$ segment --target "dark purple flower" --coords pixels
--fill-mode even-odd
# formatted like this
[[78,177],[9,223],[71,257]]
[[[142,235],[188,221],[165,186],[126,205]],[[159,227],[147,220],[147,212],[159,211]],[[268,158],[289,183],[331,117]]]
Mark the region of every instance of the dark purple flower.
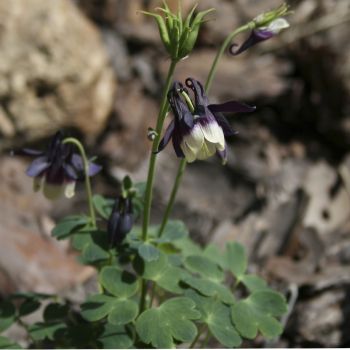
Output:
[[132,201],[130,198],[126,198],[119,196],[116,200],[111,214],[109,218],[107,227],[108,237],[109,242],[111,246],[117,246],[122,242],[125,237],[127,233],[131,231],[134,221]]
[[235,48],[239,45],[235,44],[231,45],[230,50],[231,54],[237,55],[245,51],[251,47],[276,35],[282,30],[289,27],[289,23],[283,18],[277,18],[269,23],[267,26],[260,27],[253,29],[250,35],[246,41],[242,43],[242,45],[237,49]]
[[164,136],[159,145],[158,151],[162,151],[172,138],[174,149],[178,157],[185,157],[188,162],[192,162],[197,159],[202,160],[217,154],[226,163],[226,148],[225,137],[236,134],[222,113],[225,112],[253,112],[255,108],[235,101],[231,101],[221,104],[210,104],[201,83],[194,79],[188,78],[185,85],[193,91],[194,99],[193,103],[194,109],[192,113],[180,94],[184,90],[187,94],[187,90],[179,81],[174,83],[168,94],[168,98],[174,117],[172,121],[165,132]]
[[[29,166],[26,171],[27,175],[34,178],[34,190],[38,191],[42,189],[45,196],[50,199],[55,199],[64,194],[68,199],[75,195],[75,182],[84,178],[84,168],[81,156],[73,152],[73,145],[68,143],[66,144],[63,143],[63,133],[57,132],[52,139],[45,151],[40,151],[28,149],[23,149],[21,153],[36,157]],[[89,164],[89,177],[98,173],[102,167],[91,162]]]

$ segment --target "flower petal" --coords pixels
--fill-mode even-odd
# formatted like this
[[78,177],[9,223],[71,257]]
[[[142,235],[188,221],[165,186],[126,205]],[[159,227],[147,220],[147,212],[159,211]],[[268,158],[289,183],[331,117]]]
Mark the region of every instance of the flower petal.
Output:
[[202,147],[197,154],[197,159],[202,160],[204,160],[214,155],[216,151],[216,145],[212,143],[207,141],[205,142],[204,142]]
[[183,137],[183,140],[186,144],[192,151],[195,154],[200,150],[204,142],[204,135],[202,131],[201,126],[197,123],[191,130],[188,134]]
[[214,144],[218,144],[223,148],[224,148],[225,142],[224,134],[222,129],[218,124],[214,118],[212,119],[214,120],[207,122],[209,121],[205,118],[200,118],[199,120],[199,124],[200,126],[205,139],[210,142]]
[[278,34],[281,30],[288,28],[290,26],[287,20],[283,18],[277,18],[277,19],[273,21],[268,25],[267,30],[268,30],[274,33],[274,34]]
[[95,175],[101,171],[103,167],[100,165],[93,162],[90,162],[89,160],[89,177],[91,177]]
[[42,156],[33,160],[33,161],[29,166],[26,171],[26,174],[31,177],[36,177],[42,175],[43,172],[50,167],[50,163],[48,161],[46,156]]
[[216,155],[217,153],[217,156],[221,159],[222,163],[222,165],[225,165],[227,162],[227,149],[225,145],[225,149],[220,151],[221,150],[217,150]]
[[237,55],[243,52],[262,41],[264,41],[274,36],[274,33],[268,30],[260,29],[252,30],[252,31],[250,35],[242,44],[238,49],[234,49],[238,46],[235,44],[231,45],[230,49],[229,50],[232,55]]
[[214,114],[214,116],[217,122],[222,129],[224,133],[225,136],[232,136],[237,134],[238,132],[234,130],[233,129],[227,120],[222,113],[218,113],[218,112]]
[[187,162],[191,163],[192,162],[195,160],[196,160],[196,154],[187,144],[184,140],[183,140],[180,145],[181,149],[182,150]]
[[177,157],[184,158],[185,156],[180,146],[182,141],[182,138],[178,131],[178,130],[175,129],[173,134],[172,139],[173,147],[177,156]]
[[76,182],[74,181],[69,181],[71,182],[67,182],[64,187],[64,194],[66,198],[72,198],[75,194],[75,188]]
[[235,101],[228,101],[228,102],[220,104],[212,104],[208,106],[209,110],[213,113],[220,112],[229,112],[233,113],[244,112],[242,113],[252,112],[256,110],[256,106],[251,106]]
[[65,186],[61,184],[54,184],[48,183],[45,181],[43,181],[43,193],[46,198],[52,200],[58,199],[64,192]]
[[168,126],[164,134],[164,136],[160,142],[158,148],[157,153],[163,150],[169,142],[173,134],[175,126],[175,123],[173,119],[170,124]]

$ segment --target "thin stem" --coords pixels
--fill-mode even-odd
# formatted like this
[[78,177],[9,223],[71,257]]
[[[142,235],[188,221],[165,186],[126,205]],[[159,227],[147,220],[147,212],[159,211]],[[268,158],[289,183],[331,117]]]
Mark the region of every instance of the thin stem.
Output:
[[146,296],[147,290],[147,284],[146,280],[142,279],[141,284],[141,292],[140,297],[139,310],[139,314],[141,314],[145,309]]
[[207,333],[202,343],[201,344],[201,348],[207,348],[207,344],[210,338],[210,332],[208,328],[207,329]]
[[211,85],[216,72],[218,63],[221,58],[226,50],[228,46],[237,35],[242,32],[253,28],[255,24],[253,23],[255,22],[250,22],[238,28],[227,36],[227,37],[221,46],[215,57],[208,75],[207,80],[205,84],[205,89],[207,93],[210,89]]
[[[251,29],[255,22],[250,22],[245,25],[240,27],[231,33],[225,40],[219,50],[213,62],[205,84],[205,88],[206,92],[208,92],[216,72],[218,63],[220,59],[226,50],[228,46],[237,35],[242,32],[246,30]],[[178,189],[182,179],[187,163],[185,158],[180,161],[176,177],[166,209],[163,218],[158,234],[159,238],[163,233],[164,229],[168,220],[174,204]],[[182,93],[186,100],[189,99],[186,94]],[[192,104],[188,104],[190,109]]]
[[189,348],[190,349],[194,348],[202,333],[206,326],[204,324],[199,331],[198,329],[198,332],[196,336],[190,345]]
[[180,161],[180,162],[179,166],[175,180],[170,196],[164,215],[162,221],[158,234],[158,237],[161,237],[163,233],[173,207],[177,193],[180,184],[187,164],[186,160],[185,158]]
[[161,134],[164,122],[168,109],[167,94],[171,84],[172,78],[175,68],[177,61],[171,61],[168,72],[164,89],[162,99],[161,105],[157,121],[156,130],[156,136],[153,143],[149,166],[146,186],[145,197],[145,202],[143,219],[142,234],[142,239],[145,241],[147,238],[147,234],[150,218],[153,190],[153,186],[155,171],[156,160],[157,156],[156,152],[157,152],[161,137]]
[[89,174],[89,162],[84,148],[80,141],[75,138],[69,137],[71,138],[68,138],[64,139],[63,143],[65,144],[70,143],[75,145],[78,149],[81,155],[83,162],[85,180],[86,192],[87,193],[89,209],[91,221],[93,228],[96,228],[96,218],[93,204],[92,195],[91,184]]

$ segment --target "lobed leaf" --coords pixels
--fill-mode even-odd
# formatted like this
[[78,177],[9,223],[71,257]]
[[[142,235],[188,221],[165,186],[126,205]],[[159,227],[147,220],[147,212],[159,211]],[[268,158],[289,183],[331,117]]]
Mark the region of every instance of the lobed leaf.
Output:
[[132,347],[133,341],[127,331],[126,331],[124,326],[116,326],[108,323],[104,325],[104,329],[102,333],[98,336],[97,340],[97,344],[99,348],[108,349],[127,349]]
[[100,216],[106,220],[108,220],[109,216],[111,215],[113,204],[113,200],[109,199],[108,199],[98,194],[93,196],[93,204],[96,210]]
[[224,278],[224,273],[218,266],[218,265],[211,260],[203,256],[199,255],[191,255],[186,257],[184,264],[186,268],[195,273],[199,273],[202,276],[214,281],[221,282]]
[[14,342],[10,339],[6,337],[2,336],[0,336],[0,349],[22,349],[22,347],[18,344]]
[[191,299],[183,297],[176,297],[168,300],[157,308],[149,309],[143,312],[136,321],[136,330],[142,341],[147,344],[150,344],[157,348],[175,348],[175,340],[183,342],[190,342],[197,336],[197,329],[192,320],[200,318],[200,313],[195,310],[195,304]]
[[239,279],[244,275],[247,268],[248,262],[244,247],[240,244],[236,242],[229,242],[226,246],[226,264],[227,268],[231,271],[236,278]]
[[117,300],[113,305],[113,307],[111,311],[109,311],[108,320],[110,324],[117,326],[124,325],[131,322],[135,319],[138,314],[138,306],[136,302],[132,300],[126,300],[128,299],[124,300]]
[[139,288],[139,284],[136,278],[136,276],[126,271],[122,271],[116,267],[106,266],[101,271],[99,277],[100,282],[105,289],[111,294],[120,298],[127,298],[135,294]]
[[11,326],[15,321],[16,317],[16,311],[15,307],[9,300],[0,302],[0,332],[4,331],[5,330]]
[[54,237],[60,240],[60,239],[64,239],[88,224],[90,219],[86,216],[78,215],[73,215],[71,216],[65,217],[65,218],[58,222],[51,232],[53,237]]

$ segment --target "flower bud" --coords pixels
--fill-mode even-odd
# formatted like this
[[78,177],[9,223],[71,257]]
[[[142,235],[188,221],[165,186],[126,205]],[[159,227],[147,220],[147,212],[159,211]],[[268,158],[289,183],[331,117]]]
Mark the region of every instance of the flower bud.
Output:
[[141,12],[156,19],[161,39],[172,60],[177,61],[187,56],[192,51],[198,36],[199,29],[204,17],[209,13],[213,11],[214,9],[199,12],[195,17],[194,13],[196,5],[191,11],[184,21],[182,17],[180,9],[177,14],[172,13],[165,1],[164,6],[156,9],[164,13],[164,17],[158,14],[143,11]]

